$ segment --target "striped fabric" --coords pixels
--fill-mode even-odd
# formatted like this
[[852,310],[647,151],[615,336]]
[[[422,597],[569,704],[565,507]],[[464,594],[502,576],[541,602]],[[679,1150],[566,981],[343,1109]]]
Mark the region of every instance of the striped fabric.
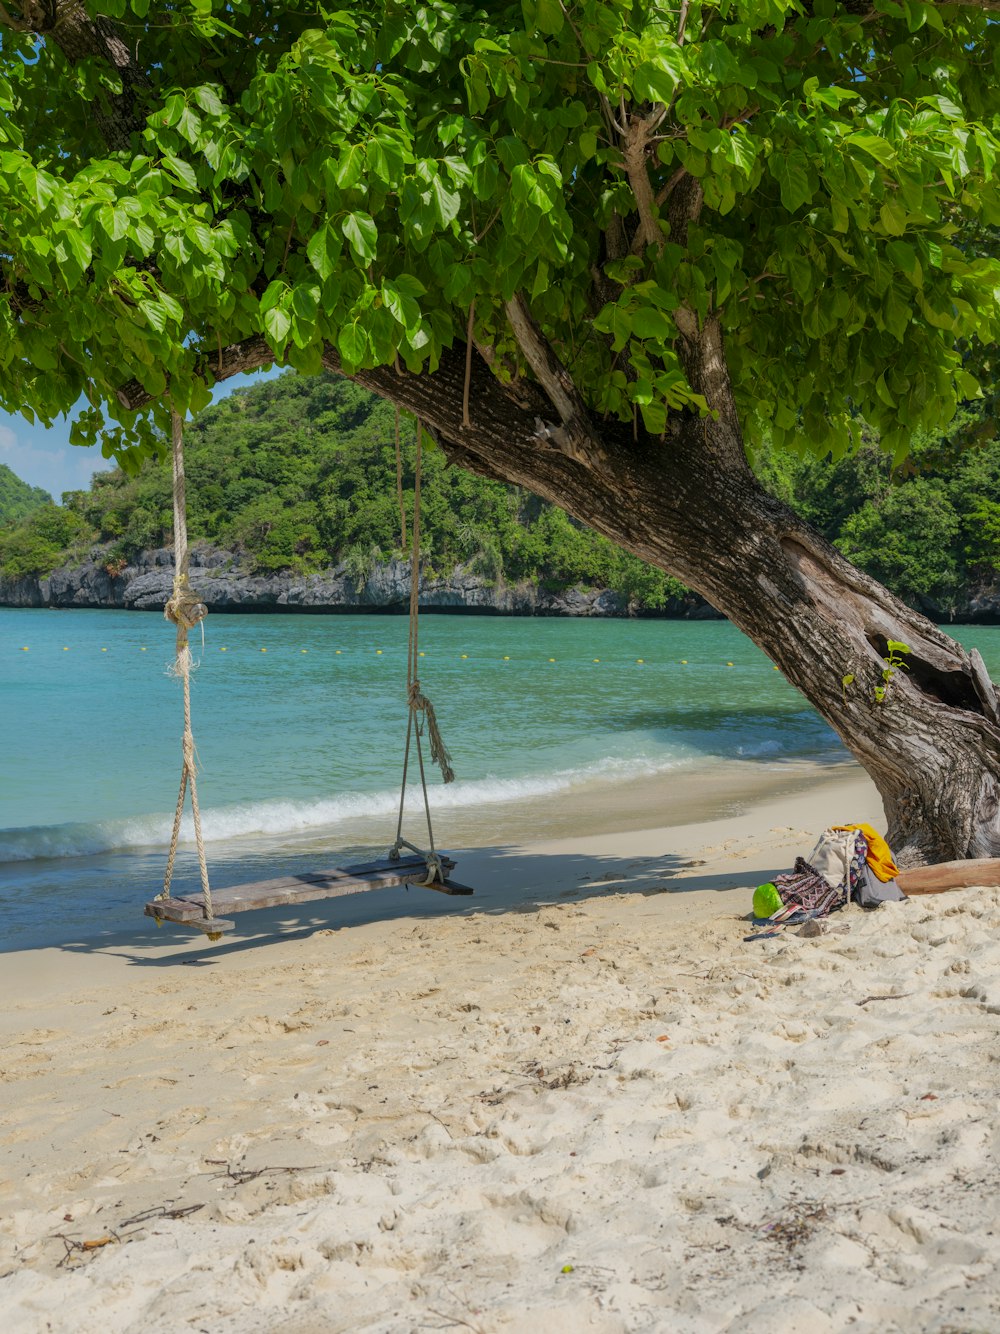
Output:
[[806,914],[811,917],[825,916],[833,909],[842,905],[845,900],[844,886],[831,887],[825,879],[802,857],[798,857],[792,872],[774,877],[774,883],[782,900],[783,907],[773,914],[770,921],[781,922],[797,914]]

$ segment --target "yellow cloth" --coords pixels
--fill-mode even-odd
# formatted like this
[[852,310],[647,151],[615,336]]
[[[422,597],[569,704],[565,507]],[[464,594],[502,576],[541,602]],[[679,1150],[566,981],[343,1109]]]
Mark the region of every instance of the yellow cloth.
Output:
[[868,824],[861,823],[832,827],[839,831],[859,831],[863,834],[868,845],[867,862],[872,871],[880,881],[887,882],[895,878],[899,872],[890,849],[884,839]]

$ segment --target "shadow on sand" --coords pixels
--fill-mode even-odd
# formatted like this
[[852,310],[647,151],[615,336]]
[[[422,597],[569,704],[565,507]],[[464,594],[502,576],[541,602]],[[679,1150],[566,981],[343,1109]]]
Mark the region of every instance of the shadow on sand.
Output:
[[[504,913],[532,913],[559,902],[583,902],[615,895],[687,895],[698,892],[725,894],[729,890],[762,882],[788,868],[698,871],[703,862],[673,854],[636,858],[567,854],[525,854],[524,849],[500,845],[455,854],[460,866],[455,874],[477,890],[473,899],[451,898],[415,887],[372,890],[352,896],[250,911],[236,915],[236,930],[218,942],[210,942],[199,933],[171,924],[158,927],[136,907],[135,928],[62,941],[50,947],[73,953],[100,953],[122,958],[136,966],[167,968],[178,966],[209,967],[225,957],[281,941],[303,940],[320,931],[345,930],[370,923],[448,917],[467,918]],[[737,908],[741,912],[746,906],[741,895]],[[165,954],[164,946],[177,945]]]

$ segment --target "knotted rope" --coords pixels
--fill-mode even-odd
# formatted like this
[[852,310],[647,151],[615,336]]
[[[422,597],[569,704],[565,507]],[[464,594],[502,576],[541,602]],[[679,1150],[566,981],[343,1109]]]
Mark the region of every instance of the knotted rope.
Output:
[[188,631],[205,619],[208,609],[191,590],[188,575],[189,556],[187,535],[183,446],[183,421],[181,415],[171,406],[173,475],[174,554],[174,576],[172,593],[164,607],[164,617],[176,625],[176,660],[171,670],[182,681],[183,694],[182,771],[163,888],[157,899],[169,899],[186,792],[190,786],[192,812],[206,918],[211,920],[214,915],[203,840],[196,782],[196,756],[191,719],[191,696],[190,687],[191,655],[188,639]]
[[[420,535],[420,510],[422,459],[422,425],[418,419],[417,426],[411,549],[407,683],[408,720],[396,840],[388,855],[397,861],[404,846],[426,859],[428,873],[423,885],[444,879],[444,871],[435,847],[422,744],[423,733],[426,727],[432,762],[439,766],[444,784],[452,782],[455,777],[450,755],[441,735],[433,704],[421,690],[418,669],[419,647]],[[402,837],[402,831],[411,747],[414,739],[418,763],[428,833],[429,851],[425,852]],[[397,408],[396,448],[397,452],[397,470],[401,473]]]

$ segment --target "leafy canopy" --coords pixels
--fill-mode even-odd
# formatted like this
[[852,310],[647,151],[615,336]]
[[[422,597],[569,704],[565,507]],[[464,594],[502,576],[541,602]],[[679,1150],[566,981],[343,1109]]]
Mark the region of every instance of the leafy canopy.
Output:
[[[313,373],[330,346],[347,374],[398,358],[412,371],[434,371],[443,348],[464,339],[473,303],[475,336],[503,378],[526,371],[503,306],[520,293],[591,410],[662,431],[671,412],[704,407],[688,386],[676,353],[679,314],[721,319],[736,398],[749,435],[843,452],[863,417],[900,453],[916,427],[940,427],[978,386],[962,362],[961,339],[996,339],[1000,264],[954,243],[961,219],[1000,224],[996,122],[1000,93],[1000,27],[977,8],[884,0],[872,4],[787,0],[527,0],[514,4],[361,0],[345,7],[277,0],[87,0],[116,24],[131,64],[124,77],[97,57],[71,61],[53,38],[0,30],[0,406],[50,420],[86,396],[73,439],[88,442],[112,422],[104,448],[129,464],[151,448],[153,407],[129,413],[115,391],[134,377],[155,400],[168,390],[181,409],[202,407],[220,349],[262,334],[279,362]],[[643,120],[647,215],[623,159],[623,128]],[[705,201],[686,233],[666,222],[674,191],[696,179]],[[109,153],[97,130],[110,114],[132,119],[127,145]]]

